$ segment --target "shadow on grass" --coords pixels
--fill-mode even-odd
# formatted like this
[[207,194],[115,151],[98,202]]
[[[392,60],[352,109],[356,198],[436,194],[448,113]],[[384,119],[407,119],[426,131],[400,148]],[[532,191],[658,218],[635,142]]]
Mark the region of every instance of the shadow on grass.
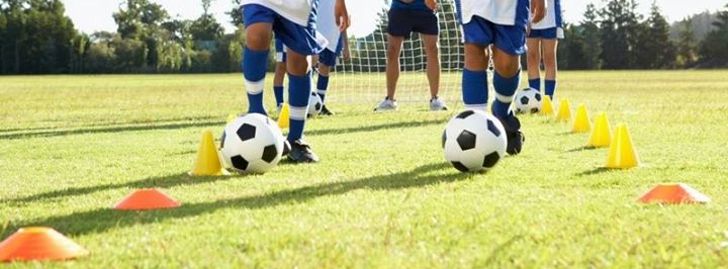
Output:
[[262,209],[287,204],[297,204],[321,197],[345,194],[349,192],[363,189],[380,190],[393,190],[420,187],[441,183],[460,181],[471,177],[472,175],[454,172],[443,175],[438,173],[430,174],[435,171],[446,169],[453,171],[446,162],[421,166],[406,172],[368,177],[346,182],[325,183],[252,196],[199,203],[185,204],[179,209],[142,212],[132,212],[116,211],[106,208],[60,216],[56,216],[11,224],[2,232],[2,238],[22,227],[39,225],[52,227],[64,233],[71,235],[79,235],[103,232],[113,228],[121,228],[144,224],[161,222],[170,219],[191,217],[214,212],[218,210],[232,208]]
[[206,121],[189,122],[179,123],[157,124],[133,125],[127,125],[114,127],[98,128],[93,127],[91,128],[66,129],[62,130],[44,130],[20,133],[0,134],[0,139],[6,139],[10,140],[37,137],[51,137],[72,135],[81,134],[110,133],[136,131],[161,130],[166,130],[181,129],[195,127],[207,127],[217,125],[221,125],[225,123],[224,121],[214,120],[210,120]]
[[114,189],[127,188],[137,189],[146,188],[169,188],[184,185],[195,185],[208,183],[218,181],[228,180],[235,177],[195,177],[188,175],[186,172],[178,174],[160,177],[153,177],[131,182],[113,184],[109,184],[93,186],[77,188],[72,188],[48,192],[15,199],[10,199],[3,201],[9,203],[27,203],[45,199],[63,198],[61,197],[85,195],[96,192]]
[[598,149],[598,148],[590,146],[584,146],[576,148],[567,151],[568,153],[579,152],[583,151],[594,150]]
[[604,167],[600,167],[598,168],[597,168],[581,172],[581,173],[576,174],[576,176],[583,177],[583,176],[587,176],[601,174],[606,172],[613,171],[613,169],[608,168]]

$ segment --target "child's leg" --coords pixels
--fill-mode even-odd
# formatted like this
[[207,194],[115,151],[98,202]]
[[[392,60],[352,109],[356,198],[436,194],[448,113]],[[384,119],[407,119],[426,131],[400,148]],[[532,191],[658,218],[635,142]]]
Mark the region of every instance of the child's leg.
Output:
[[520,56],[507,53],[497,47],[494,47],[494,60],[495,70],[493,82],[496,94],[496,99],[494,102],[492,111],[495,116],[501,118],[506,118],[509,114],[509,108],[514,96],[515,92],[519,85],[520,81]]
[[265,75],[267,70],[269,49],[272,36],[272,24],[268,23],[255,23],[246,27],[246,44],[242,66],[245,79],[245,83],[249,105],[248,113],[258,113],[266,115],[265,109],[263,103],[263,94]]
[[331,67],[324,63],[320,62],[319,61],[318,75],[319,73],[317,84],[317,92],[323,102],[325,103],[325,98],[326,96],[329,83],[329,78]]
[[286,71],[286,66],[285,62],[277,62],[276,65],[274,80],[273,84],[274,86],[274,93],[276,101],[277,106],[280,106],[284,101],[284,89],[283,85]]
[[529,87],[540,91],[541,82],[540,77],[541,48],[541,39],[537,38],[528,38],[527,41],[528,50],[527,53],[527,63],[529,82]]
[[488,99],[487,78],[486,70],[488,63],[488,57],[484,46],[465,43],[465,67],[463,71],[462,82],[462,95],[465,106],[468,109],[485,111],[487,106]]
[[544,63],[546,71],[545,80],[545,94],[553,99],[557,85],[556,81],[557,73],[557,53],[558,39],[549,39],[542,41],[544,48]]
[[305,124],[308,106],[309,96],[311,92],[311,77],[309,71],[309,63],[306,56],[289,49],[288,54],[287,65],[289,84],[290,121],[290,131],[288,137],[289,142],[293,142],[302,138]]

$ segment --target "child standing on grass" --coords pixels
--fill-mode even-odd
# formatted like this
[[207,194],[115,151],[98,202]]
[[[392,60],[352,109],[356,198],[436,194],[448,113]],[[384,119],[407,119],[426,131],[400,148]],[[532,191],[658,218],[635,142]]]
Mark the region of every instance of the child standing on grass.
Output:
[[[288,89],[290,108],[290,129],[287,139],[291,146],[291,150],[288,154],[289,159],[297,163],[318,162],[319,158],[303,140],[309,95],[311,91],[310,65],[306,57],[316,55],[323,49],[317,39],[316,26],[318,7],[318,0],[242,0],[241,7],[246,33],[246,43],[242,65],[249,104],[248,113],[259,113],[267,116],[263,103],[263,91],[270,45],[273,33],[282,41],[286,48],[286,65],[289,81]],[[336,0],[334,16],[341,32],[348,28],[349,21],[348,14],[344,0]]]
[[520,82],[520,56],[526,52],[526,36],[529,19],[536,24],[544,18],[544,0],[456,0],[456,6],[459,19],[462,25],[465,48],[465,64],[462,80],[462,96],[466,108],[485,111],[487,107],[488,98],[487,79],[486,69],[488,65],[488,56],[486,52],[487,47],[492,45],[493,61],[495,70],[493,80],[496,96],[492,109],[493,115],[499,119],[505,128],[507,139],[507,152],[513,156],[521,152],[524,136],[520,130],[521,125],[519,120],[509,108]]

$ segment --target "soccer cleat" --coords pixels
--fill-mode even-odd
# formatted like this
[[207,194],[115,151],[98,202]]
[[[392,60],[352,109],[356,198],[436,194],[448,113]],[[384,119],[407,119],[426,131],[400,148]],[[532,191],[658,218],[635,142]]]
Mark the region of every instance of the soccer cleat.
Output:
[[325,116],[332,116],[335,114],[329,110],[328,109],[326,105],[324,104],[322,107],[321,112],[318,114]]
[[397,104],[396,100],[388,99],[390,98],[385,98],[384,100],[380,102],[374,110],[376,112],[380,112],[397,110],[398,105]]
[[437,97],[435,97],[430,100],[430,111],[446,111],[449,109],[448,108],[442,100]]
[[514,112],[509,112],[508,116],[503,118],[497,117],[504,127],[507,137],[507,146],[506,150],[509,155],[516,155],[520,153],[522,149],[522,146],[525,141],[525,137],[520,130],[521,126],[519,119],[512,113]]
[[291,150],[291,146],[290,142],[286,139],[284,138],[283,148],[282,152],[282,156],[285,156],[289,154]]
[[291,149],[288,155],[288,159],[296,163],[312,163],[319,162],[318,156],[312,151],[310,146],[301,140],[297,140],[291,143],[290,142]]

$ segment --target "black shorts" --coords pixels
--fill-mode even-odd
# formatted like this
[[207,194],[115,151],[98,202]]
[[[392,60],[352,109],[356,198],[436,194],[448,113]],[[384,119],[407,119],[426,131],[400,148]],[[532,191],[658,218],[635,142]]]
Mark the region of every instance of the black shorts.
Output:
[[429,35],[439,35],[439,24],[437,15],[432,11],[417,10],[397,9],[391,9],[388,14],[388,33],[393,36],[404,37],[405,39],[409,38],[411,33],[414,32]]

